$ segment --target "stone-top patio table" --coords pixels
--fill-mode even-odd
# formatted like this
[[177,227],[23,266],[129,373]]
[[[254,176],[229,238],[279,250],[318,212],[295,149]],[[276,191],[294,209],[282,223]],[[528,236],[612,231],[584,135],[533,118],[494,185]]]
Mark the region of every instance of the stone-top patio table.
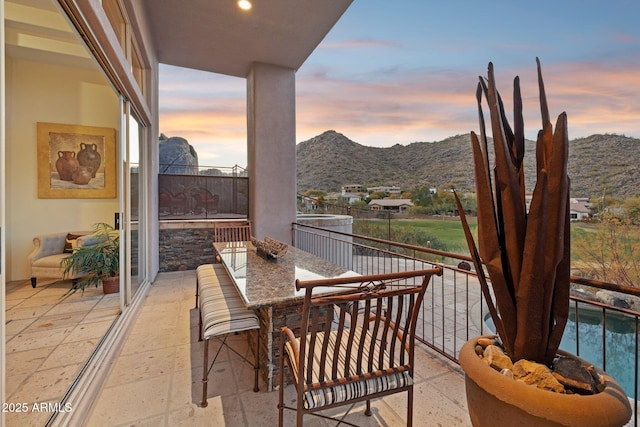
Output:
[[257,253],[255,246],[248,242],[226,242],[214,243],[215,250],[226,270],[232,279],[247,307],[256,311],[260,321],[260,338],[261,342],[260,367],[262,375],[270,392],[278,381],[280,330],[285,324],[295,332],[299,334],[300,314],[305,290],[296,291],[295,280],[311,280],[355,276],[359,274],[289,245],[285,255],[277,259],[268,259]]

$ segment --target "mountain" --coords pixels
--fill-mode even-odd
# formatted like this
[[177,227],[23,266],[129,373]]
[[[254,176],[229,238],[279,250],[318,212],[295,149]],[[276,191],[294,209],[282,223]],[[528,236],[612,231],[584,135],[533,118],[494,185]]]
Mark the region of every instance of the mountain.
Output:
[[[364,146],[333,130],[329,130],[297,145],[297,184],[299,194],[311,189],[327,191],[339,191],[342,184],[360,184],[366,186],[395,185],[407,190],[421,184],[436,188],[446,188],[452,185],[458,190],[471,190],[475,187],[469,135],[456,135],[438,142],[415,142],[408,145],[396,145],[384,148]],[[637,163],[640,158],[640,140],[619,135],[606,134],[571,140],[569,148],[569,174],[571,178],[571,196],[576,197],[614,196],[623,198],[640,194],[640,167]],[[525,173],[528,190],[532,192],[535,181],[535,142],[526,140]]]

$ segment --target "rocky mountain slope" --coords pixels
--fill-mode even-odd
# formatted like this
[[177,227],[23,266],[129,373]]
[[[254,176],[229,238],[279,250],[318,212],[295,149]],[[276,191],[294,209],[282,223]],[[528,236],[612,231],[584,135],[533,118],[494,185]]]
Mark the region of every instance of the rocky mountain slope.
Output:
[[[298,192],[302,193],[310,189],[338,192],[342,184],[361,184],[366,186],[395,185],[405,189],[410,189],[417,185],[426,185],[437,188],[445,188],[453,185],[460,190],[473,190],[474,183],[469,135],[457,135],[438,142],[417,142],[407,145],[398,145],[382,148],[364,146],[335,131],[330,130],[297,145],[297,170]],[[569,174],[572,181],[570,194],[574,197],[600,197],[604,194],[623,198],[640,194],[640,140],[619,135],[605,134],[570,140]],[[527,141],[525,161],[526,182],[533,190],[535,167],[535,141]]]

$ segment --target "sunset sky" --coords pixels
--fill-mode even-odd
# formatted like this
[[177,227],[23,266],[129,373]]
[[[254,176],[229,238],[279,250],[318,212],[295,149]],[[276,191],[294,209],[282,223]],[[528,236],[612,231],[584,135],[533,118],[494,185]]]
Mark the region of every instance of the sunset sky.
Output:
[[[416,0],[393,2],[386,0],[356,0],[296,75],[296,141],[301,142],[332,129],[363,145],[384,147],[421,141],[439,141],[447,137],[479,130],[475,92],[479,75],[486,76],[488,61],[493,62],[499,87],[509,113],[511,108],[513,78],[519,74],[524,102],[526,136],[533,140],[540,126],[535,57],[540,57],[551,116],[567,111],[570,139],[601,133],[613,133],[640,138],[640,0],[543,0],[528,2],[502,0],[439,2]],[[200,166],[246,166],[246,81],[242,79],[160,65],[160,131],[166,135],[185,137],[198,151]]]

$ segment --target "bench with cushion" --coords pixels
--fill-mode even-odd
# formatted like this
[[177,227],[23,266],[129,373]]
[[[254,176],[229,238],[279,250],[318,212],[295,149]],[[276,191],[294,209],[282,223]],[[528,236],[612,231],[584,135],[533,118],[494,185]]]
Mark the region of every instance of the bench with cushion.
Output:
[[[205,340],[203,354],[204,359],[203,366],[203,388],[201,406],[207,407],[207,390],[208,376],[218,354],[214,358],[210,367],[208,361],[209,339],[213,337],[222,337],[222,345],[226,345],[226,337],[230,334],[259,329],[259,319],[252,310],[247,309],[231,279],[222,265],[216,264],[206,264],[198,266],[196,273],[197,287],[200,295],[199,314],[199,333],[200,341]],[[254,391],[258,391],[259,353],[259,332],[256,336],[254,371]],[[244,360],[251,363],[243,356],[236,352]]]
[[[251,240],[251,223],[247,220],[240,220],[236,221],[213,222],[214,234],[214,242],[242,242]],[[198,308],[198,299],[199,297],[198,282],[196,283],[195,308]],[[216,264],[220,262],[219,256],[216,255],[215,260]]]

